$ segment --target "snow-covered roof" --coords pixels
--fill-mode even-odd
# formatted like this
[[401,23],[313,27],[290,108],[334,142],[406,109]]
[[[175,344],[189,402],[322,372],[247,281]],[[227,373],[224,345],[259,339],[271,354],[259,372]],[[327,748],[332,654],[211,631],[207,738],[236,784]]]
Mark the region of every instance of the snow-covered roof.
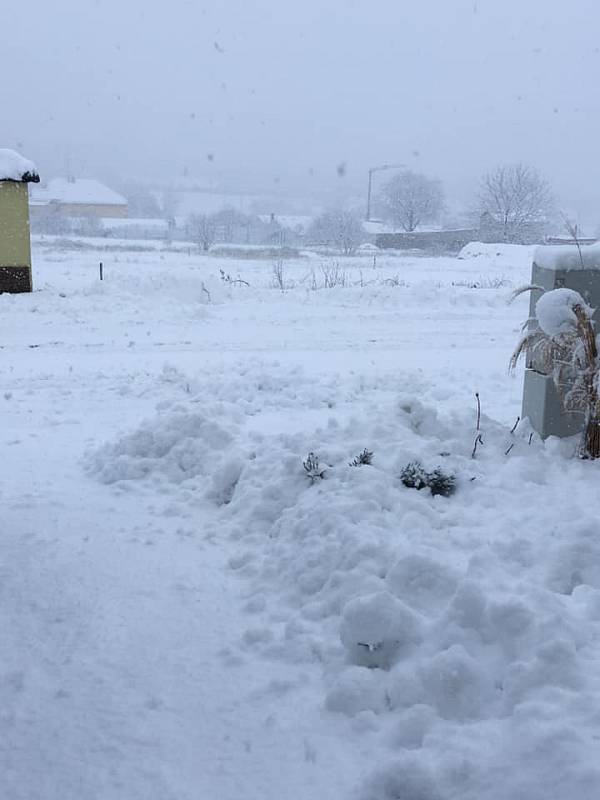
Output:
[[0,149],[0,181],[30,182],[39,182],[39,177],[35,164],[31,161],[25,158],[15,151],[10,149]]
[[32,203],[43,204],[54,202],[71,205],[127,205],[127,201],[124,197],[98,181],[93,179],[74,179],[56,178],[49,181],[47,186],[36,188],[32,193]]

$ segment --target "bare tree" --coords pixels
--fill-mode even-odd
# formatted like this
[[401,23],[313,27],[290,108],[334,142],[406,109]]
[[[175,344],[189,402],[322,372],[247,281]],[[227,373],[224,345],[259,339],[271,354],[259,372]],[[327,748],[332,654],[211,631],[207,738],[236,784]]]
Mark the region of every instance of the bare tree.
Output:
[[585,265],[581,248],[581,239],[579,226],[576,221],[571,219],[563,212],[561,215],[565,229],[573,241],[577,249],[582,269],[585,269]]
[[215,241],[217,229],[217,224],[213,216],[203,214],[199,215],[192,215],[188,218],[186,226],[187,235],[206,252]]
[[211,216],[221,232],[222,240],[229,243],[234,242],[238,242],[249,239],[249,228],[251,221],[249,217],[232,207],[224,207]]
[[406,170],[392,178],[382,189],[380,200],[384,217],[407,232],[413,232],[420,224],[436,222],[444,208],[444,195],[442,186],[440,181],[429,178],[422,174]]
[[537,240],[542,236],[554,214],[554,199],[548,183],[536,169],[521,163],[511,165],[502,165],[484,176],[481,182],[479,197],[479,212],[502,242],[524,243]]
[[307,234],[307,239],[310,243],[336,247],[345,255],[353,255],[364,238],[365,234],[359,214],[353,211],[337,210],[332,210],[322,214],[314,220]]

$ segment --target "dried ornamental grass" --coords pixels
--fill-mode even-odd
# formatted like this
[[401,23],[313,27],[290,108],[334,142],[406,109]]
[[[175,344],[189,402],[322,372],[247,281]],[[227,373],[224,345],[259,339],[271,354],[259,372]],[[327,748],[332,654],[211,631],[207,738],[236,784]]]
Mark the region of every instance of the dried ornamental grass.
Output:
[[[581,456],[591,458],[600,458],[600,408],[598,387],[600,367],[596,337],[592,320],[593,311],[576,291],[565,289],[555,289],[542,294],[535,307],[537,327],[531,329],[530,320],[523,327],[528,329],[519,342],[510,360],[511,369],[515,367],[520,357],[525,355],[529,364],[540,372],[551,376],[565,411],[582,411],[586,419],[581,448]],[[541,290],[539,286],[526,286],[514,293],[513,298],[526,291]]]

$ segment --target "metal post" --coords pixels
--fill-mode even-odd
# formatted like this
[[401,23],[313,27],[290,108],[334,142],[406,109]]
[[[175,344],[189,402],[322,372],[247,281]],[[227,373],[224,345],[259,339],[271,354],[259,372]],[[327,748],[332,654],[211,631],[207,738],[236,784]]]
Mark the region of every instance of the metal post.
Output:
[[99,275],[101,282],[103,279],[103,264],[101,261],[99,264]]
[[371,199],[372,181],[372,177],[373,169],[369,169],[368,176],[368,185],[367,206],[366,221],[370,221],[371,209]]
[[395,164],[387,165],[388,164],[371,168],[368,170],[368,183],[367,206],[366,221],[371,221],[371,205],[372,183],[372,177],[373,173],[393,169],[405,169],[405,164]]

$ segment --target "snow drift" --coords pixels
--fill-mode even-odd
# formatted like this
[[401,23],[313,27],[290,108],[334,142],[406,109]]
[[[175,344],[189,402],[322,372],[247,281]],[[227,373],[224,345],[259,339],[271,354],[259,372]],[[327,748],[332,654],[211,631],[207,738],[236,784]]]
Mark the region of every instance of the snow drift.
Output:
[[[371,418],[315,429],[311,435],[252,432],[249,439],[235,442],[239,456],[228,483],[236,485],[221,513],[240,552],[229,564],[246,582],[246,610],[257,619],[239,644],[243,653],[295,664],[318,661],[324,666],[324,708],[382,737],[382,762],[358,793],[361,800],[389,800],[397,797],[430,800],[504,800],[521,795],[537,800],[560,797],[555,787],[569,785],[578,798],[592,799],[590,787],[600,785],[593,743],[600,684],[596,676],[598,620],[600,616],[600,574],[589,563],[594,556],[594,513],[586,516],[577,500],[596,479],[596,472],[579,462],[568,463],[574,479],[566,488],[562,477],[566,462],[554,442],[540,443],[523,422],[513,433],[484,416],[480,427],[484,443],[473,460],[474,414],[443,415],[408,394],[372,412]],[[179,411],[152,431],[147,427],[96,454],[93,469],[101,480],[142,477],[155,468],[177,482],[191,470],[182,468],[181,453],[190,453],[188,439],[218,455],[229,449],[236,434],[203,417]],[[404,487],[399,478],[402,466],[417,457],[428,469],[440,464],[458,475],[457,494],[448,498]],[[301,462],[310,447],[329,465],[324,480],[308,481]],[[360,443],[375,452],[373,465],[347,466]],[[582,524],[574,528],[571,521],[574,508]]]

